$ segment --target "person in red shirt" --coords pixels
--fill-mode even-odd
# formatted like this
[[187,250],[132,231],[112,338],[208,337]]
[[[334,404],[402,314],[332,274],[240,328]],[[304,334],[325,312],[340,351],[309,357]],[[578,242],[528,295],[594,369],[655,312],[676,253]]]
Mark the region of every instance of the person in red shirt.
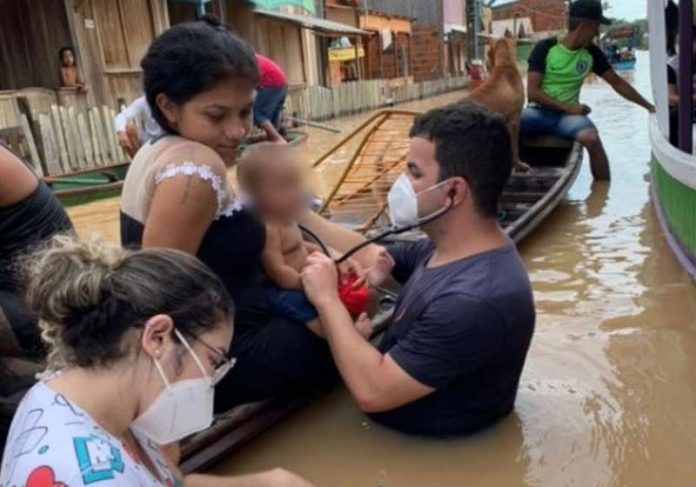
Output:
[[260,54],[256,54],[256,59],[259,66],[261,80],[257,88],[257,95],[254,106],[254,123],[265,131],[270,142],[282,142],[284,140],[279,131],[281,127],[280,115],[284,105],[287,94],[288,85],[288,81],[286,76],[282,69],[272,60]]

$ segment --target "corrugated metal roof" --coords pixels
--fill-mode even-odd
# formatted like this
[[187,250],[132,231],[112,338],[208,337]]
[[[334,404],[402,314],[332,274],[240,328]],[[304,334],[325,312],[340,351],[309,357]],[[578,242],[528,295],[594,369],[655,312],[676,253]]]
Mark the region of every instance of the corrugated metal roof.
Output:
[[288,21],[299,25],[305,28],[329,34],[346,35],[346,34],[355,35],[369,35],[369,32],[341,23],[315,17],[304,15],[273,11],[269,11],[257,8],[254,12],[260,15],[271,18]]

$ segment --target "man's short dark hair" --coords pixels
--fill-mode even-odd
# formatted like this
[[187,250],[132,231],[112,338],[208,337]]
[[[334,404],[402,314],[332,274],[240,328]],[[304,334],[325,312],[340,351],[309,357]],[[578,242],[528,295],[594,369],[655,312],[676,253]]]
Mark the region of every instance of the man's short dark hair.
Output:
[[410,131],[410,137],[422,137],[435,143],[435,156],[440,169],[439,182],[454,177],[461,177],[468,180],[476,207],[482,216],[493,217],[497,215],[499,199],[510,176],[512,168],[512,151],[510,131],[502,117],[487,108],[471,102],[463,102],[431,110],[416,119]]

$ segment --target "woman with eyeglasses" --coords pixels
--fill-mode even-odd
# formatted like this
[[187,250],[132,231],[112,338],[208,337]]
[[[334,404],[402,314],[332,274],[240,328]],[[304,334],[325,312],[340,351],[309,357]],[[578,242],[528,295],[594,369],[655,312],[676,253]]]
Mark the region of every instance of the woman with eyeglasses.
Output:
[[219,278],[193,256],[176,250],[154,249],[128,252],[93,241],[79,243],[67,237],[56,237],[48,248],[37,254],[29,271],[28,304],[39,318],[43,338],[49,348],[48,367],[42,378],[25,396],[14,417],[0,469],[0,485],[50,485],[75,487],[94,484],[128,486],[308,486],[306,482],[285,471],[277,470],[244,477],[226,478],[195,474],[184,477],[157,445],[167,445],[209,426],[213,419],[214,386],[235,364],[227,355],[233,331],[233,303]]

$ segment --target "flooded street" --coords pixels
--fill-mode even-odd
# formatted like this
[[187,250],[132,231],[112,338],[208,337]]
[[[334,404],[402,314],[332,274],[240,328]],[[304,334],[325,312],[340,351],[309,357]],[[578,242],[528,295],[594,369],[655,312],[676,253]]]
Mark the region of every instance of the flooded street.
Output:
[[[345,487],[450,486],[663,486],[696,486],[696,287],[672,255],[661,234],[649,198],[648,180],[650,152],[645,111],[622,100],[603,81],[585,86],[582,100],[592,107],[612,163],[612,184],[593,184],[586,164],[566,200],[520,248],[534,285],[538,316],[536,332],[522,379],[515,412],[498,425],[469,439],[442,441],[416,439],[388,431],[367,421],[342,388],[289,418],[215,469],[216,473],[241,473],[281,466],[301,474],[319,486]],[[117,240],[118,200],[109,200],[72,208],[70,214],[82,235],[95,231]],[[307,152],[310,159],[330,147],[340,136],[311,130]],[[651,95],[647,53],[639,53],[638,68],[632,80],[642,94]],[[461,98],[460,92],[398,107],[421,110]],[[346,130],[359,124],[366,115],[330,122]]]

